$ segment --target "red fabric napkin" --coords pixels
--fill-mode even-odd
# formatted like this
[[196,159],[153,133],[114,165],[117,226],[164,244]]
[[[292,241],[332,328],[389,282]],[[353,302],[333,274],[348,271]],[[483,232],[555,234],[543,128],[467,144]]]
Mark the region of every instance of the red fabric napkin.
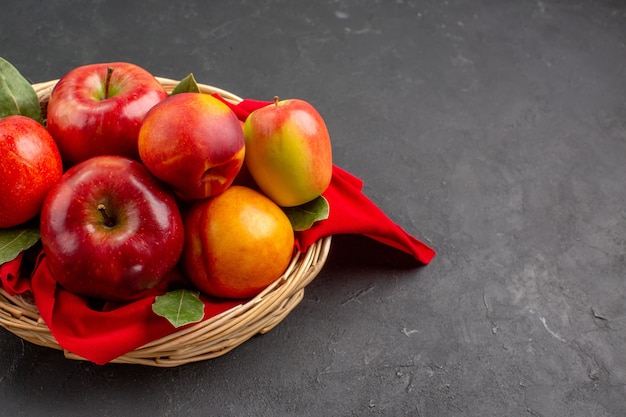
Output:
[[0,283],[2,287],[8,294],[12,296],[23,293],[30,290],[30,285],[28,280],[20,279],[20,269],[24,253],[22,252],[14,259],[5,263],[0,265]]
[[[44,255],[32,277],[32,290],[36,304],[41,316],[60,346],[97,364],[104,364],[147,343],[172,333],[177,330],[165,319],[151,311],[156,294],[132,302],[117,305],[113,304],[106,305],[102,310],[93,309],[84,298],[75,295],[58,286],[48,268]],[[205,320],[242,303],[241,301],[208,299],[203,297],[204,304]]]
[[[3,288],[10,294],[17,294],[30,290],[41,315],[59,344],[65,349],[97,364],[104,364],[147,343],[177,331],[168,321],[152,312],[152,304],[156,295],[151,295],[136,301],[119,305],[109,303],[102,309],[95,309],[84,299],[66,291],[56,283],[47,266],[46,257],[42,254],[30,279],[19,276],[21,257],[0,266],[0,277]],[[324,195],[329,202],[330,212],[328,219],[317,223],[308,230],[297,234],[297,248],[303,252],[313,243],[322,237],[339,234],[361,234],[407,253],[423,264],[428,264],[435,255],[435,251],[425,244],[409,234],[385,215],[379,208],[362,193],[363,181],[335,165],[331,183]],[[220,300],[202,297],[205,307],[205,320],[243,302],[228,300]],[[245,100],[237,106],[227,103],[243,121],[252,110],[271,103],[255,100]]]
[[298,235],[297,242],[301,248],[306,248],[322,237],[341,234],[356,234],[363,235],[410,254],[418,261],[428,265],[435,255],[434,250],[408,233],[395,223],[379,208],[361,192],[363,183],[360,179],[339,167],[334,165],[331,184],[323,195],[328,200],[330,208],[328,219],[314,224],[310,229]]

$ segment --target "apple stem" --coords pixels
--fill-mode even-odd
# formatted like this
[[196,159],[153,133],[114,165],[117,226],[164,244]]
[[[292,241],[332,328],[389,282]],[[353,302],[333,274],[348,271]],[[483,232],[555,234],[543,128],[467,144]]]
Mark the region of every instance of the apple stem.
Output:
[[275,106],[278,106],[279,98],[278,96],[274,96],[274,102]]
[[107,212],[106,213],[106,208],[104,204],[99,204],[97,208],[97,209],[101,214],[103,218],[104,222],[107,227],[111,227],[115,226],[115,222],[113,218],[109,216]]
[[113,68],[109,67],[107,69],[107,73],[105,83],[105,99],[109,98],[109,89],[111,77],[114,70]]

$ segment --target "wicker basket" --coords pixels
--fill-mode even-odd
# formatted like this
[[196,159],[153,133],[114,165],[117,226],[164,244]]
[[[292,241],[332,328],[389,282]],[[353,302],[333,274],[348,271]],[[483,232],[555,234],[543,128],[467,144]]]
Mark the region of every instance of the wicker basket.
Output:
[[[112,361],[114,363],[123,363],[162,367],[170,367],[213,358],[223,355],[257,334],[263,334],[269,331],[287,316],[294,307],[302,300],[305,288],[318,274],[324,265],[330,249],[331,237],[326,237],[311,245],[305,253],[296,253],[285,273],[261,293],[252,299],[218,315],[180,330],[172,334],[149,343]],[[0,287],[0,325],[21,338],[35,344],[64,351],[65,356],[70,359],[83,360],[85,359],[63,349],[55,340],[46,324],[42,320],[31,298],[19,296],[10,296]],[[33,85],[44,112],[51,92],[58,80],[54,80]],[[218,94],[226,100],[235,104],[241,101],[240,97],[216,87],[200,84],[201,93]],[[169,93],[179,81],[156,77]]]

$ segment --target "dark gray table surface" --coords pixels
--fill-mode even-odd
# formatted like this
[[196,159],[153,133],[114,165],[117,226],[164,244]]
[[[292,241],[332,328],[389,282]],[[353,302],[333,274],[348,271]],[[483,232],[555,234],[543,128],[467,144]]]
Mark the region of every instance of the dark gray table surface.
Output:
[[14,64],[32,83],[55,79],[79,64],[119,60],[134,62],[161,76],[180,79],[192,71],[199,82],[219,86],[247,98],[300,97],[313,103],[324,116],[332,136],[335,163],[365,180],[364,192],[398,224],[439,251],[427,267],[416,267],[406,256],[363,237],[336,236],[326,268],[308,288],[298,307],[270,333],[256,337],[221,358],[169,369],[124,365],[99,365],[65,359],[61,352],[35,346],[0,328],[0,415],[5,416],[502,416],[625,416],[626,412],[626,7],[625,1],[458,1],[197,1],[6,1],[0,8],[0,55]]

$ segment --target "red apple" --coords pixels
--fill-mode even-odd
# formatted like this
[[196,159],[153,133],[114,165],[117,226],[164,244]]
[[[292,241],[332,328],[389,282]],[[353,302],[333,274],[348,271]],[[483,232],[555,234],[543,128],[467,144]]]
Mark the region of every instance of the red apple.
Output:
[[66,172],[59,183],[51,189],[44,202],[40,221],[41,239],[51,273],[60,285],[76,294],[108,300],[126,301],[141,297],[147,291],[159,285],[178,262],[182,252],[184,240],[183,222],[173,194],[138,162],[124,157],[116,156],[99,156],[75,165]]
[[332,152],[329,134],[323,118],[312,105],[304,100],[292,99],[280,101],[276,97],[275,104],[256,109],[247,118],[244,125],[244,132],[246,147],[246,157],[245,162],[252,177],[261,190],[280,206],[286,207],[301,205],[314,199],[323,193],[329,186],[332,174]]
[[49,99],[47,110],[47,128],[58,144],[63,159],[71,165],[98,155],[118,155],[138,159],[137,140],[139,129],[146,112],[156,104],[167,97],[167,93],[155,77],[146,70],[134,64],[122,62],[112,62],[87,65],[75,68],[62,77],[54,88]]
[[243,163],[245,152],[245,144],[241,124],[234,112],[225,104],[216,98],[207,94],[195,93],[180,93],[169,97],[155,106],[147,113],[139,133],[138,147],[141,161],[154,175],[172,186],[177,194],[182,198],[189,201],[202,199],[217,195],[230,186],[237,175]]
[[59,151],[53,139],[45,128],[33,119],[19,115],[13,115],[0,119],[0,183],[0,228],[12,227],[25,222],[35,217],[39,212],[45,197],[50,188],[61,178],[63,168]]

